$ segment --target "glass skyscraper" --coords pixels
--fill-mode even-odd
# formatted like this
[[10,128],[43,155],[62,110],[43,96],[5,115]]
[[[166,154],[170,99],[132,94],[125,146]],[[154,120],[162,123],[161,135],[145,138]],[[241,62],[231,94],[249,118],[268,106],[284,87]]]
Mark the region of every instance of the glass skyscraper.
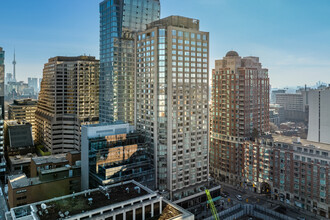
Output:
[[147,24],[159,19],[160,13],[160,4],[159,0],[106,0],[100,3],[100,122],[112,122],[120,120],[131,124],[135,124],[135,120],[134,116],[135,112],[135,71],[136,67],[135,36],[136,32],[145,30]]

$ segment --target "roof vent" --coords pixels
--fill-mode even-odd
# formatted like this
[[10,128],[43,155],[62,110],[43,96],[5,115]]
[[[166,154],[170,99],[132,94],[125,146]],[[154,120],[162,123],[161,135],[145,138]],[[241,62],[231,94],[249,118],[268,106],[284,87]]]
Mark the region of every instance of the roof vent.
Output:
[[91,206],[93,202],[93,198],[88,198],[88,204]]

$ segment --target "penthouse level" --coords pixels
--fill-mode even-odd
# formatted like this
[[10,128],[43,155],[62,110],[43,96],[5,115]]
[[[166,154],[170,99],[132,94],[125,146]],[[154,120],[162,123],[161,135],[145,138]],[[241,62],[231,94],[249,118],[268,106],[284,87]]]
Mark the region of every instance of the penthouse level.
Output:
[[70,195],[52,199],[11,209],[6,215],[6,220],[37,220],[70,219],[109,219],[114,220],[122,219],[141,220],[156,219],[165,220],[169,219],[173,220],[177,219],[190,220],[194,220],[194,215],[187,211],[164,199],[156,193],[133,180],[112,185],[84,191],[79,193],[74,193]]

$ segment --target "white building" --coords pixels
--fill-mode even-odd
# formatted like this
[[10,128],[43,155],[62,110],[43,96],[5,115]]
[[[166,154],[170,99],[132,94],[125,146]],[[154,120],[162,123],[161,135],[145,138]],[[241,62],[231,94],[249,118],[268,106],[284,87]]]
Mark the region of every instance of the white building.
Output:
[[330,87],[320,90],[313,90],[309,91],[308,97],[309,103],[309,115],[308,136],[307,140],[311,141],[325,143],[330,144]]

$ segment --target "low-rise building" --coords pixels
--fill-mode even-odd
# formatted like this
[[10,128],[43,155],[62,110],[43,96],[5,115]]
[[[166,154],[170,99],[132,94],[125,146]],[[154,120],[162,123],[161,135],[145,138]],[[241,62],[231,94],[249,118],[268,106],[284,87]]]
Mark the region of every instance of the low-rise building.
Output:
[[10,208],[14,207],[57,197],[66,195],[75,192],[79,192],[81,189],[81,169],[80,152],[70,152],[65,155],[56,155],[48,157],[40,157],[30,158],[29,177],[24,173],[16,174],[8,176],[8,201]]
[[6,215],[6,220],[24,218],[24,220],[43,220],[68,219],[73,219],[77,220],[84,219],[98,219],[102,220],[109,219],[113,220],[118,219],[136,220],[134,219],[149,220],[157,219],[162,220],[194,220],[194,215],[180,207],[163,198],[153,191],[133,180],[125,182],[119,183],[86,191],[48,200],[13,208]]
[[244,147],[244,172],[245,180],[254,191],[262,193],[269,193],[275,199],[307,210],[325,217],[329,218],[330,212],[330,145],[317,143],[294,137],[288,137],[274,134],[272,138],[263,138],[254,142],[245,142]]
[[[240,220],[253,219],[259,220],[263,219],[272,220],[294,220],[296,219],[285,215],[258,205],[246,204],[238,204],[236,205],[219,213],[218,214],[218,218],[221,219],[229,220],[234,219]],[[213,216],[205,219],[206,220],[213,220],[214,218]]]
[[5,152],[6,156],[25,155],[29,153],[35,153],[35,150],[34,143],[32,135],[32,125],[29,123],[21,121],[11,120],[7,120],[6,119],[4,128],[5,146]]

